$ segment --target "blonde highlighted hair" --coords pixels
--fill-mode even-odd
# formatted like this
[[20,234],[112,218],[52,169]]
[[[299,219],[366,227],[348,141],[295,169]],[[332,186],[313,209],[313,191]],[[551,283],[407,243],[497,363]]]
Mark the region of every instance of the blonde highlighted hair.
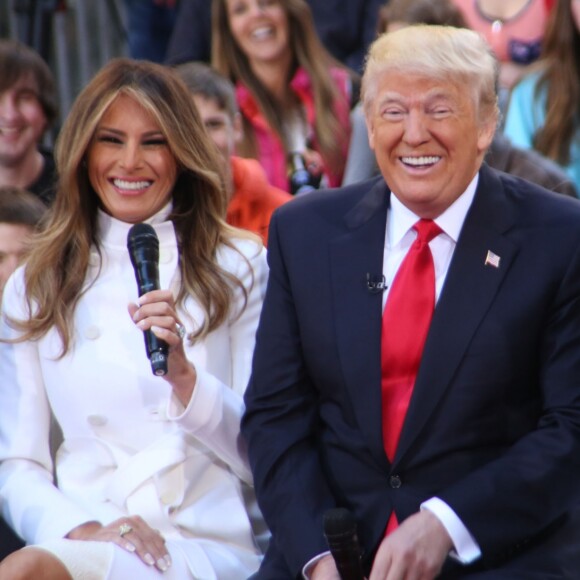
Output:
[[441,78],[454,82],[461,82],[473,88],[475,101],[479,108],[481,119],[497,121],[499,114],[496,91],[498,70],[497,61],[482,36],[471,30],[449,26],[417,24],[393,32],[385,33],[378,37],[370,47],[366,60],[361,89],[361,98],[367,115],[377,96],[379,79],[386,73],[397,70],[410,74],[417,74],[432,78]]
[[153,115],[166,139],[178,166],[178,176],[172,192],[173,209],[170,216],[175,228],[179,244],[181,284],[176,299],[181,305],[188,294],[194,296],[203,308],[205,318],[190,338],[194,340],[204,336],[223,322],[229,314],[233,293],[237,286],[246,295],[241,281],[217,265],[216,256],[221,244],[233,248],[232,235],[245,235],[224,223],[227,196],[221,171],[222,164],[213,144],[207,136],[187,88],[174,72],[166,67],[145,61],[118,58],[111,61],[98,73],[77,98],[61,130],[56,144],[55,155],[59,176],[55,202],[49,213],[46,228],[36,242],[24,271],[29,318],[10,322],[22,332],[20,340],[37,339],[55,326],[62,340],[62,356],[70,349],[72,340],[71,324],[76,306],[84,288],[91,248],[95,247],[100,254],[100,242],[97,231],[98,197],[90,183],[85,159],[95,131],[107,108],[122,94],[132,98]]

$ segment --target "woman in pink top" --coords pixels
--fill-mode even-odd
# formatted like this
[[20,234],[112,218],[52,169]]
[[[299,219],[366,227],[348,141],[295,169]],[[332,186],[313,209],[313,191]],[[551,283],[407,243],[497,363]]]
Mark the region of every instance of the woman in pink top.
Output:
[[455,4],[461,9],[469,27],[483,34],[494,51],[501,64],[499,84],[501,89],[510,90],[526,70],[527,66],[539,57],[549,10],[547,0],[454,0]]
[[216,69],[235,83],[238,103],[244,123],[244,140],[237,148],[241,155],[258,159],[264,168],[271,184],[289,192],[288,161],[291,154],[297,152],[301,153],[310,171],[323,177],[323,184],[333,187],[341,184],[350,136],[350,122],[349,115],[353,92],[352,81],[358,82],[357,75],[334,60],[322,45],[317,36],[308,4],[303,0],[213,0],[212,49],[212,64]]

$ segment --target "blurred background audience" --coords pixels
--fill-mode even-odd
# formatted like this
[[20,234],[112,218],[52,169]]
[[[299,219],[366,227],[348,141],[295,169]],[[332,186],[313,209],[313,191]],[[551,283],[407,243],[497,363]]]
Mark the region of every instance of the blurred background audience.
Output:
[[2,39],[0,43],[0,186],[10,186],[24,188],[35,194],[48,205],[54,197],[55,173],[54,161],[51,149],[42,143],[43,138],[51,125],[56,119],[58,111],[57,97],[53,74],[46,63],[35,50],[16,40]]
[[[314,23],[320,39],[323,44],[335,58],[347,66],[360,73],[362,69],[365,54],[370,42],[375,38],[377,13],[384,0],[307,0],[312,12]],[[167,63],[176,64],[191,61],[202,61],[209,62],[211,58],[211,2],[207,0],[180,0],[177,19],[171,36],[167,53]]]
[[526,76],[515,87],[512,92],[506,117],[504,132],[518,146],[535,150],[558,163],[567,173],[580,191],[580,0],[556,0],[548,24],[541,58],[533,72]]
[[213,0],[212,47],[212,63],[215,69],[235,83],[237,100],[242,116],[244,132],[238,151],[243,157],[255,157],[265,169],[269,183],[289,192],[289,161],[292,153],[301,154],[309,171],[322,178],[322,184],[333,187],[341,184],[350,136],[350,108],[357,95],[358,75],[342,65],[328,53],[318,38],[308,4],[303,0]]
[[545,0],[453,0],[462,12],[468,27],[481,33],[487,40],[500,63],[499,86],[499,96],[500,110],[504,111],[510,90],[534,61],[539,58],[550,7]]
[[45,204],[36,196],[26,190],[14,187],[0,187],[0,303],[6,282],[11,274],[22,261],[29,247],[31,239],[47,209]]
[[176,20],[178,0],[124,0],[126,12],[126,25],[129,56],[133,58],[150,60],[159,63],[164,63]]
[[264,171],[259,163],[253,159],[245,159],[235,155],[236,145],[241,139],[243,131],[241,117],[237,105],[234,86],[231,82],[203,62],[191,62],[178,65],[176,71],[192,93],[193,99],[207,132],[217,147],[223,160],[229,198],[226,217],[226,221],[231,225],[251,231],[261,236],[263,242],[267,245],[268,227],[272,213],[276,208],[293,198],[290,194],[269,184]]

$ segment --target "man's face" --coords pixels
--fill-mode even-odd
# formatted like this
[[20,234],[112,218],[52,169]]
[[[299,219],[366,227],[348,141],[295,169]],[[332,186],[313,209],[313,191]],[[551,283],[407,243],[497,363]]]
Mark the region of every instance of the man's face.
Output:
[[480,167],[484,154],[492,139],[495,128],[494,119],[484,124],[478,117],[478,112],[471,87],[464,84],[426,77],[421,75],[387,71],[378,82],[378,91],[367,117],[370,147],[374,150],[380,170],[390,188],[403,204],[420,217],[433,218],[444,212],[463,192]]
[[227,112],[219,107],[217,102],[213,99],[207,98],[199,94],[195,94],[193,99],[202,121],[209,135],[218,148],[228,167],[231,159],[230,158],[235,152],[235,146],[241,135],[239,119],[231,119]]
[[43,109],[38,97],[38,90],[32,75],[22,75],[14,85],[0,94],[0,164],[9,167],[17,167],[27,156],[36,151],[36,146],[47,126],[47,120]]
[[28,226],[19,224],[0,223],[0,300],[6,282],[12,273],[20,263],[27,242],[32,232],[32,228]]

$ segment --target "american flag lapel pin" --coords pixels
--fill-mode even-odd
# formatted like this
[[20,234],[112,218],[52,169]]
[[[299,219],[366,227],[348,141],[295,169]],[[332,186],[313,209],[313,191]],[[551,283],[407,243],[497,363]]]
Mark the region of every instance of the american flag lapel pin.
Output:
[[490,250],[488,250],[486,256],[484,265],[486,266],[490,266],[495,268],[499,268],[500,264],[500,256],[499,256]]

